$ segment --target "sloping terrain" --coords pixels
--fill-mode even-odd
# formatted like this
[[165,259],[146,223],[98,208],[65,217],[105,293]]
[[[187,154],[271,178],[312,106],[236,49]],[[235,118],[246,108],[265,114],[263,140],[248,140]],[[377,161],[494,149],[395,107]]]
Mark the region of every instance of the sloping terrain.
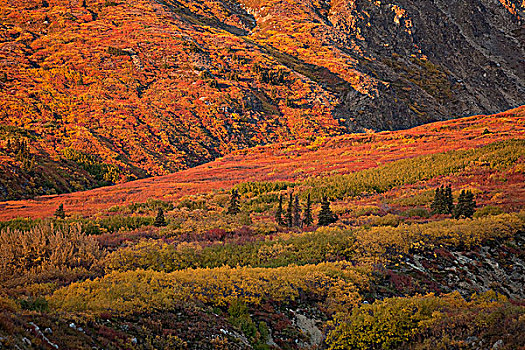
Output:
[[[206,164],[168,175],[129,182],[119,185],[57,196],[43,196],[33,200],[0,202],[0,219],[4,220],[19,217],[31,217],[38,218],[50,216],[62,202],[69,212],[85,215],[117,205],[145,202],[150,199],[157,199],[171,201],[187,196],[228,188],[238,183],[250,181],[293,181],[326,176],[351,173],[408,158],[413,158],[450,151],[476,148],[499,141],[525,138],[525,106],[504,113],[488,116],[476,116],[429,124],[408,130],[365,134],[353,134],[329,138],[320,137],[312,141],[304,140],[264,146],[240,151]],[[499,186],[511,196],[525,197],[518,172],[515,185]],[[401,196],[398,192],[393,196]]]
[[9,349],[298,349],[521,349],[525,344],[524,294],[525,244],[525,106],[495,115],[469,117],[432,123],[406,130],[353,134],[286,142],[240,150],[209,163],[169,175],[140,180],[93,190],[21,201],[2,202],[0,228],[0,346]]
[[[335,1],[233,0],[209,1],[181,0],[101,1],[97,0],[5,1],[1,2],[0,49],[0,199],[11,199],[75,191],[155,175],[161,175],[206,162],[235,150],[275,142],[356,131],[400,129],[450,117],[500,111],[522,104],[524,91],[523,4],[516,0],[473,0],[451,3],[444,1]],[[15,142],[24,141],[28,147],[14,147]]]

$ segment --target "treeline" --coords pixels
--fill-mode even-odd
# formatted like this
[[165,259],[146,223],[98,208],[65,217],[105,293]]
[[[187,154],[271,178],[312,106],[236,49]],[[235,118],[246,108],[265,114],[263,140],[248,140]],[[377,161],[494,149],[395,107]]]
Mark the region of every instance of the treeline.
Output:
[[293,188],[296,184],[292,182],[277,181],[273,182],[267,181],[255,181],[253,182],[246,182],[238,184],[234,187],[241,195],[258,196],[265,193],[285,190],[289,188]]
[[64,157],[67,159],[75,162],[98,182],[99,186],[114,184],[119,181],[122,174],[121,170],[115,165],[102,162],[96,156],[71,148],[67,148],[62,151]]
[[[313,224],[314,220],[312,212],[312,202],[309,194],[307,195],[305,207],[303,211],[300,201],[298,193],[294,193],[289,191],[288,196],[289,197],[286,212],[283,208],[283,201],[284,195],[281,193],[279,197],[277,209],[275,213],[275,221],[278,225],[290,227],[307,227]],[[322,197],[321,210],[318,216],[318,226],[327,226],[338,221],[338,216],[333,213],[330,207],[330,202],[328,197]],[[240,202],[240,195],[238,190],[235,188],[231,190],[230,197],[230,202],[226,214],[235,215],[241,213]]]
[[0,154],[6,155],[16,161],[4,163],[0,172],[0,199],[4,200],[28,198],[40,195],[57,194],[89,189],[116,183],[120,180],[123,174],[116,165],[106,164],[93,155],[69,148],[65,149],[59,159],[54,158],[34,145],[37,141],[34,137],[16,129],[5,128],[0,128],[0,140],[5,140],[0,147]]
[[302,183],[314,199],[318,200],[324,196],[341,199],[350,196],[355,196],[367,193],[383,193],[393,188],[426,180],[440,176],[452,174],[462,170],[475,163],[493,168],[503,169],[516,163],[521,157],[525,156],[525,140],[514,139],[494,143],[477,149],[461,150],[422,156],[392,162],[375,168],[367,169],[349,174],[314,178],[308,179]]

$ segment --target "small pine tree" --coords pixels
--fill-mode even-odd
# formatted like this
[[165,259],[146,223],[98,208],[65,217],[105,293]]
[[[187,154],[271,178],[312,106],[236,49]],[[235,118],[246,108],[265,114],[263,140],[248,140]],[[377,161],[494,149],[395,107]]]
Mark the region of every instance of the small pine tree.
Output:
[[293,225],[293,195],[291,192],[289,195],[289,199],[288,206],[285,218],[286,219],[286,223],[288,227],[292,227]]
[[446,188],[444,198],[445,213],[448,214],[453,214],[454,208],[453,197],[452,193],[452,189],[450,185],[449,184]]
[[234,188],[231,192],[229,208],[228,207],[227,213],[231,215],[235,215],[239,213],[240,213],[240,200],[239,202],[240,197],[238,191]]
[[441,201],[442,196],[440,187],[437,187],[435,191],[434,199],[431,205],[431,210],[433,214],[438,214],[440,213]]
[[283,196],[284,195],[280,194],[279,199],[278,206],[277,210],[275,214],[275,220],[278,225],[284,225],[283,216],[282,218],[283,210]]
[[154,222],[154,226],[159,227],[166,226],[166,220],[165,222],[164,212],[162,208],[159,208]]
[[309,195],[308,193],[306,206],[304,210],[303,224],[306,226],[310,226],[313,222],[312,212],[311,207],[311,202],[310,193]]
[[54,214],[56,218],[65,219],[66,215],[63,204],[60,204],[58,208],[56,210]]
[[301,227],[301,210],[299,201],[299,197],[296,193],[294,201],[293,214],[293,224],[294,226]]
[[467,192],[466,190],[465,201],[465,207],[463,215],[468,218],[471,218],[475,212],[476,204],[474,197],[474,195],[469,189]]
[[321,204],[321,210],[319,214],[318,220],[318,224],[321,226],[326,226],[337,221],[337,216],[333,214],[333,213],[330,208],[330,202],[327,197],[324,197]]
[[475,211],[476,204],[473,193],[469,190],[462,190],[459,196],[457,205],[455,206],[454,213],[454,217],[457,219],[463,217],[469,218],[472,217]]

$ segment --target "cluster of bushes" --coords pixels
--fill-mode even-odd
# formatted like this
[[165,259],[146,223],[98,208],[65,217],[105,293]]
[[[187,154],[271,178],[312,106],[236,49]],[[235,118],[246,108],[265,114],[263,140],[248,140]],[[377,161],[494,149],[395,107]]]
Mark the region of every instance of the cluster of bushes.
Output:
[[472,219],[449,219],[421,224],[401,224],[396,227],[389,226],[375,227],[368,229],[360,229],[356,231],[356,251],[359,256],[366,256],[390,259],[401,254],[412,251],[433,249],[441,245],[451,247],[468,249],[494,239],[505,239],[525,230],[525,212],[514,214],[503,214]]
[[258,80],[264,83],[275,85],[283,85],[286,81],[287,74],[282,68],[276,69],[270,69],[263,67],[256,63],[252,65],[252,70],[257,76]]
[[469,348],[484,343],[483,348],[496,348],[492,345],[500,342],[505,349],[516,349],[523,345],[525,338],[523,334],[524,325],[522,319],[525,307],[509,303],[505,298],[493,292],[488,292],[474,297],[470,301],[466,301],[457,293],[441,296],[430,295],[405,298],[390,298],[370,304],[364,304],[346,313],[339,313],[331,323],[332,329],[329,333],[326,341],[329,349],[449,349]]
[[[148,269],[169,272],[187,268],[212,268],[227,265],[233,266],[276,267],[292,264],[314,264],[326,261],[351,261],[355,263],[365,264],[370,261],[397,259],[400,255],[416,250],[431,250],[442,245],[467,248],[495,239],[505,239],[525,229],[525,215],[521,214],[504,214],[473,219],[451,219],[423,224],[401,224],[393,225],[387,221],[387,225],[353,230],[327,227],[319,229],[315,232],[280,236],[272,240],[262,240],[213,244],[183,243],[169,243],[154,241],[144,241],[136,245],[120,249],[108,255],[105,264],[108,270],[124,271],[138,269]],[[219,240],[225,239],[222,235]]]
[[152,225],[154,221],[154,217],[150,216],[137,216],[117,215],[107,216],[107,217],[88,219],[80,219],[74,218],[66,219],[65,223],[77,223],[81,224],[84,231],[87,235],[99,235],[109,233],[115,233],[119,231],[126,231],[135,230],[147,226]]
[[115,165],[101,162],[96,156],[79,151],[72,148],[65,148],[62,155],[67,159],[75,162],[98,182],[99,186],[103,186],[116,183],[119,181],[122,174],[120,169]]
[[44,272],[77,269],[89,270],[102,257],[103,253],[99,248],[97,241],[84,233],[80,225],[59,225],[52,223],[41,223],[27,230],[15,230],[8,227],[0,230],[0,279],[8,279],[27,274],[36,274]]
[[278,268],[222,267],[211,269],[187,269],[169,273],[147,270],[141,270],[110,273],[101,278],[74,283],[55,292],[49,299],[50,305],[63,310],[100,313],[109,312],[124,314],[142,313],[158,310],[169,311],[184,302],[197,302],[222,307],[238,301],[251,305],[259,305],[266,300],[284,304],[300,300],[313,302],[322,301],[326,308],[334,312],[357,305],[360,299],[359,291],[368,286],[368,275],[346,263],[323,263],[315,265],[296,266],[292,265]]
[[306,233],[299,235],[284,236],[270,241],[263,240],[247,241],[241,244],[237,241],[223,244],[216,244],[209,246],[190,243],[171,244],[152,240],[141,242],[133,246],[120,249],[108,255],[105,262],[105,267],[109,270],[125,271],[139,269],[152,269],[158,271],[170,272],[187,268],[212,268],[226,265],[235,266],[270,267],[278,267],[293,264],[303,265],[331,261],[350,260],[354,255],[355,232],[347,230],[325,228],[313,233]]

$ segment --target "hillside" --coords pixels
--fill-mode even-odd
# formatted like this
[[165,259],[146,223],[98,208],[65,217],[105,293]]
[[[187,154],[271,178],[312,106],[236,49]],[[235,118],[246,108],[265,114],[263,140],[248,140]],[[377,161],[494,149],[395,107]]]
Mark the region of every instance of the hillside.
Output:
[[352,134],[286,142],[240,150],[209,163],[172,174],[82,192],[0,203],[0,346],[9,349],[242,349],[276,350],[281,349],[415,349],[522,349],[525,345],[525,187],[525,106],[495,115],[470,117],[432,123],[407,130]]
[[[486,116],[476,116],[441,122],[433,123],[407,130],[366,134],[353,134],[328,138],[320,137],[312,141],[303,140],[257,147],[239,151],[209,163],[169,175],[134,181],[114,186],[57,196],[43,196],[33,200],[13,201],[0,202],[0,219],[9,219],[17,217],[29,217],[38,218],[51,216],[61,202],[69,211],[83,215],[118,205],[144,202],[150,199],[170,201],[215,190],[225,189],[242,182],[257,181],[293,181],[306,179],[317,176],[326,176],[349,173],[404,159],[451,151],[480,147],[498,141],[525,138],[525,106],[501,114]],[[523,188],[518,188],[517,194],[512,187],[506,187],[509,195],[523,194]]]
[[76,191],[156,175],[163,175],[213,160],[232,151],[270,143],[363,131],[401,129],[452,117],[500,111],[522,104],[524,91],[523,5],[517,0],[472,0],[454,3],[427,1],[344,1],[222,0],[218,1],[174,0],[107,1],[85,0],[2,1],[0,11],[0,199],[16,199]]

